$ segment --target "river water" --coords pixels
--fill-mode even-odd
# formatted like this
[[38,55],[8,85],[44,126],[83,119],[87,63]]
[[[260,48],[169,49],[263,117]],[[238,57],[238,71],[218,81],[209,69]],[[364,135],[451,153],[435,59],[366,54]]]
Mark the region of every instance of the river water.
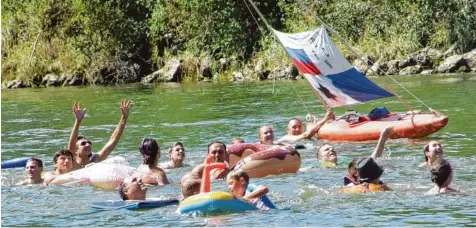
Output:
[[[430,107],[449,116],[449,126],[425,139],[413,140],[402,139],[389,141],[386,147],[388,156],[378,160],[385,169],[382,178],[394,191],[361,195],[344,195],[336,193],[346,172],[346,165],[354,157],[369,156],[376,143],[333,143],[339,154],[340,164],[334,168],[320,167],[316,161],[316,148],[323,142],[307,143],[307,149],[300,150],[303,161],[299,173],[253,179],[250,183],[266,185],[270,190],[269,196],[280,209],[269,211],[262,211],[204,217],[182,216],[175,213],[176,206],[145,210],[92,211],[89,206],[94,202],[120,199],[117,192],[98,189],[88,185],[78,186],[15,186],[24,176],[22,168],[1,170],[1,226],[8,226],[254,226],[459,226],[476,225],[476,189],[475,185],[476,173],[476,125],[474,121],[476,89],[476,75],[435,75],[427,76],[396,77],[396,79]],[[204,161],[208,142],[219,140],[230,143],[233,138],[242,137],[247,142],[257,142],[257,128],[262,125],[273,125],[277,139],[284,135],[287,122],[291,117],[303,118],[309,112],[322,117],[324,111],[304,80],[294,81],[214,84],[210,83],[186,84],[164,84],[148,86],[138,84],[107,87],[23,89],[19,90],[2,90],[1,105],[1,160],[34,155],[43,159],[46,171],[52,171],[52,153],[66,146],[74,119],[71,105],[78,100],[88,111],[79,132],[93,141],[93,151],[97,151],[107,142],[119,119],[119,102],[121,98],[131,99],[134,103],[126,129],[113,155],[124,156],[135,168],[142,160],[137,148],[143,137],[156,137],[162,149],[161,163],[167,160],[166,149],[177,140],[185,143],[187,167],[170,170],[167,174],[172,184],[163,188],[149,187],[148,196],[166,198],[180,196],[180,178],[194,166]],[[442,141],[445,154],[454,167],[455,175],[452,186],[465,191],[465,195],[424,196],[432,186],[429,170],[416,167],[423,161],[422,148],[431,138]],[[389,98],[350,107],[334,109],[339,114],[350,108],[367,114],[373,107],[385,106],[392,111],[406,111],[403,105],[395,99]],[[416,109],[428,110],[393,83],[391,87]],[[390,78],[378,78],[373,81],[381,85],[390,85]],[[225,183],[215,182],[213,189],[226,190]]]

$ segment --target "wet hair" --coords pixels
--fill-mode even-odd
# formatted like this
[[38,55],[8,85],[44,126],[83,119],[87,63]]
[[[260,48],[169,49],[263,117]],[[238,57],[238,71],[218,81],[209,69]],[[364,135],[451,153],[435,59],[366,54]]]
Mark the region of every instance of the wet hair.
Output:
[[124,199],[124,201],[129,199],[129,198],[126,194],[126,192],[128,189],[127,185],[123,182],[122,182],[120,186],[118,191],[120,196],[123,201]]
[[78,136],[77,139],[78,141],[84,139],[88,139],[84,136]]
[[186,179],[181,185],[181,190],[184,198],[187,198],[196,194],[196,192],[198,192],[200,191],[201,183],[201,179],[193,178],[189,178],[191,179]]
[[244,139],[242,138],[235,138],[232,142],[232,144],[239,143],[245,143]]
[[153,165],[158,155],[160,147],[159,147],[157,142],[153,139],[149,138],[144,138],[140,144],[139,147],[140,153],[142,154],[143,158],[143,163],[148,165],[151,166]]
[[432,182],[436,184],[440,188],[447,180],[451,174],[452,173],[452,169],[450,164],[447,160],[443,159],[439,159],[434,162],[435,165],[432,167],[431,172],[431,178]]
[[70,150],[66,149],[61,150],[56,152],[55,153],[53,157],[53,161],[55,165],[56,164],[59,157],[63,155],[66,156],[70,156],[73,160],[74,158],[73,154]]
[[355,170],[357,169],[357,164],[359,163],[360,159],[356,158],[354,158],[348,165],[348,171]]
[[215,142],[209,143],[207,149],[208,147],[208,150],[207,155],[209,153],[210,147],[214,144],[221,144],[224,148],[226,154],[227,148],[226,150],[226,146],[223,142],[217,141],[213,141]]
[[39,168],[43,168],[43,163],[41,159],[34,157],[32,157],[28,159],[27,162],[28,164],[28,162],[32,162],[32,161],[36,162],[36,163]]
[[426,156],[426,152],[429,152],[429,144],[431,143],[427,143],[424,147],[423,151],[425,160],[425,162],[428,162],[428,157]]
[[183,143],[179,142],[177,142],[175,143],[169,148],[168,153],[171,153],[174,147],[178,145],[180,145],[183,149],[184,147],[184,152],[185,150]]
[[232,171],[228,173],[227,178],[232,178],[236,180],[239,180],[242,176],[247,183],[249,182],[249,175],[242,169],[235,169],[237,170],[232,170]]
[[328,145],[331,146],[331,144],[326,143],[324,144],[323,144],[318,148],[317,153],[317,157],[319,160],[320,156],[320,151],[322,147],[323,149],[323,147]]

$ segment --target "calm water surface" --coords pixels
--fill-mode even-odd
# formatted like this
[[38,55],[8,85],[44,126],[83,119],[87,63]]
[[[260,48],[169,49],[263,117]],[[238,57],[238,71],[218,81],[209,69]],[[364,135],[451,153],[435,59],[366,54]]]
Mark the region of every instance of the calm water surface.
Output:
[[[447,114],[450,120],[447,127],[425,139],[413,140],[402,139],[389,141],[386,148],[389,156],[378,160],[386,170],[382,177],[395,191],[362,195],[342,195],[335,192],[341,186],[347,163],[354,157],[370,155],[375,143],[335,143],[341,163],[335,168],[324,168],[317,165],[315,153],[321,142],[307,144],[308,149],[300,150],[303,162],[299,173],[255,179],[250,182],[269,186],[271,198],[280,209],[265,212],[259,211],[208,217],[181,216],[175,213],[176,206],[138,211],[123,210],[98,212],[90,210],[89,205],[94,202],[119,199],[117,192],[98,189],[91,186],[15,186],[14,184],[23,179],[23,169],[1,170],[1,226],[186,226],[467,226],[476,225],[476,165],[476,125],[474,121],[476,90],[476,75],[449,75],[443,76],[397,77],[399,81],[432,108]],[[121,98],[133,99],[134,105],[125,131],[117,148],[112,154],[126,157],[132,166],[138,166],[142,159],[137,148],[143,137],[155,137],[162,147],[161,163],[167,160],[166,151],[173,142],[182,141],[186,148],[186,162],[192,166],[201,163],[205,157],[207,144],[217,139],[229,143],[233,138],[242,137],[248,142],[257,142],[257,128],[262,125],[273,125],[277,137],[283,136],[287,122],[291,117],[303,118],[309,112],[321,116],[324,112],[304,80],[290,82],[239,84],[164,84],[155,86],[131,85],[104,87],[2,90],[1,107],[1,160],[34,155],[43,158],[47,171],[52,170],[52,153],[66,146],[74,119],[71,109],[74,101],[79,101],[88,111],[79,132],[93,140],[93,150],[97,151],[107,142],[120,117],[119,102]],[[454,187],[464,190],[467,195],[423,196],[432,186],[428,169],[416,168],[423,161],[422,146],[431,139],[441,140],[447,157],[455,168]],[[149,197],[176,197],[180,195],[180,178],[191,169],[191,166],[172,170],[166,174],[174,184],[161,188],[149,188]],[[363,113],[369,112],[373,107],[384,106],[393,111],[406,111],[396,99],[389,98],[350,107]],[[427,109],[393,84],[392,88],[406,99],[415,109]],[[215,182],[213,189],[226,190],[225,183]],[[374,80],[381,85],[390,84],[388,77]],[[348,108],[337,108],[337,114],[341,114]]]

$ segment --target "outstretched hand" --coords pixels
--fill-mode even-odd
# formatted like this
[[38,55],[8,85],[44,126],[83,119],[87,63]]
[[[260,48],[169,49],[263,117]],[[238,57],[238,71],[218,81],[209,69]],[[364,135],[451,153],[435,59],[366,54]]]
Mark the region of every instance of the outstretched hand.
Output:
[[84,117],[86,112],[86,108],[85,107],[82,111],[80,105],[80,103],[79,102],[75,102],[73,105],[73,112],[77,120],[81,121]]
[[132,102],[131,100],[123,99],[121,101],[120,107],[122,116],[125,118],[128,118],[130,110],[130,109],[132,106]]

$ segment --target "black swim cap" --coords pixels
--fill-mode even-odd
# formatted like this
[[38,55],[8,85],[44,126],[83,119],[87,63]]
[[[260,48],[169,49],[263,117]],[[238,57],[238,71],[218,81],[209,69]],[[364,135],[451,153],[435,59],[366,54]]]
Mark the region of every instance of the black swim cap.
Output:
[[376,163],[372,157],[368,157],[364,159],[363,159],[357,164],[357,168],[359,175],[359,179],[363,181],[368,181],[373,180],[379,178],[382,174],[384,170]]

